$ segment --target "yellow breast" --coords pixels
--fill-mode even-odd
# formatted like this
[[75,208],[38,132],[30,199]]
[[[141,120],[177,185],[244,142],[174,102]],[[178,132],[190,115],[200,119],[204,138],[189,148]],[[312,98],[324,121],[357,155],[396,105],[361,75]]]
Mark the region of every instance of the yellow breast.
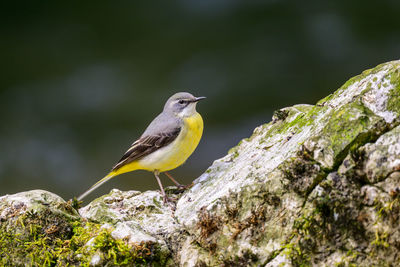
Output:
[[180,164],[183,164],[186,160],[194,151],[198,145],[202,136],[203,130],[203,121],[201,116],[198,112],[195,115],[188,118],[184,119],[184,121],[186,125],[186,135],[182,137],[182,141],[179,149],[182,153],[182,158],[184,158],[183,162]]
[[201,138],[203,130],[203,121],[200,114],[198,113],[190,117],[183,119],[184,124],[177,138],[170,144],[154,152],[137,162],[139,166],[135,169],[142,169],[152,171],[157,170],[161,172],[167,171],[176,168],[184,163],[197,147]]

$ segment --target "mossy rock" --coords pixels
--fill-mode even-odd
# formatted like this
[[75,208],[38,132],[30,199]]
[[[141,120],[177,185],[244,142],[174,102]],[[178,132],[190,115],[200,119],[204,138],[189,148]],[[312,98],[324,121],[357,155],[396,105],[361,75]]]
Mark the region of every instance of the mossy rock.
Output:
[[145,240],[129,243],[119,238],[113,226],[109,225],[90,222],[82,218],[70,203],[51,193],[40,190],[34,190],[13,195],[4,196],[0,198],[0,254],[2,266],[126,266],[145,265],[164,266],[166,261],[157,242],[150,240]]
[[42,266],[136,266],[360,266],[400,266],[400,186],[400,61],[392,61],[378,66],[351,79],[335,92],[313,105],[297,105],[276,111],[271,122],[257,127],[249,138],[243,140],[224,157],[215,161],[205,173],[195,180],[193,187],[183,193],[172,186],[167,191],[177,202],[163,203],[160,193],[155,191],[139,192],[114,190],[77,211],[71,205],[54,194],[38,190],[0,197],[0,248],[1,264],[11,266],[37,265]]

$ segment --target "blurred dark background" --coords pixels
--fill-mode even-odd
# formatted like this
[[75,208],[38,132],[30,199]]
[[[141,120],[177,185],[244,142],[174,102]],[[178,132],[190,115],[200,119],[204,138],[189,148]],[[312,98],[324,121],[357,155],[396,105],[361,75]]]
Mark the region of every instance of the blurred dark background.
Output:
[[[294,104],[305,103],[313,104],[338,88],[349,78],[380,63],[398,59],[400,54],[400,0],[362,1],[270,1],[182,0],[178,1],[99,1],[62,4],[48,1],[2,2],[0,9],[0,56],[1,60],[0,97],[0,195],[38,188],[52,191],[67,199],[80,194],[109,171],[111,167],[161,110],[167,98],[177,91],[188,91],[197,96],[208,96],[197,106],[205,121],[205,131],[199,147],[185,165],[171,172],[180,181],[188,183],[201,174],[216,159],[225,155],[228,149],[250,135],[255,127],[269,121],[274,110]],[[122,175],[106,184],[87,199],[91,199],[114,188],[145,190],[159,188],[152,174],[142,171]],[[164,178],[165,185],[171,184]]]

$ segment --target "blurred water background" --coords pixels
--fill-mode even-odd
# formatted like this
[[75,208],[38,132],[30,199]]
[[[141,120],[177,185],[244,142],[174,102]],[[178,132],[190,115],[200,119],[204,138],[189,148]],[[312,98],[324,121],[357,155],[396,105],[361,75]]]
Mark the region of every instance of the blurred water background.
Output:
[[[189,183],[205,171],[214,160],[225,155],[228,149],[250,135],[256,126],[270,121],[273,111],[286,106],[302,103],[313,104],[339,87],[349,78],[377,64],[400,58],[400,0],[369,1],[292,1],[182,0],[175,1],[83,1],[78,4],[44,1],[14,1],[2,2],[0,10],[0,56],[1,60],[0,91],[0,195],[38,188],[52,191],[67,199],[80,194],[105,174],[161,110],[167,98],[178,90],[208,97],[197,106],[205,121],[204,136],[198,148],[185,165],[171,172],[180,182]],[[92,199],[114,188],[144,190],[159,188],[151,173],[138,171],[120,176],[102,187],[88,198]],[[171,184],[164,178],[165,185]]]

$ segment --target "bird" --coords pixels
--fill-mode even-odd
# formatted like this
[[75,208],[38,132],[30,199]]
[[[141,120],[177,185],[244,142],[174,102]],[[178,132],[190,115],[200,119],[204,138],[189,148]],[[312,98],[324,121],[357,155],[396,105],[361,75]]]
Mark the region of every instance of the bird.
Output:
[[76,199],[80,201],[100,186],[111,179],[121,174],[138,170],[144,170],[153,172],[160,188],[164,203],[169,202],[165,192],[159,177],[160,173],[165,173],[170,180],[179,187],[185,187],[177,182],[168,172],[168,171],[176,168],[183,164],[195,150],[199,143],[203,132],[203,121],[202,117],[196,110],[197,102],[207,97],[196,97],[189,93],[185,92],[180,92],[171,96],[166,102],[162,111],[148,126],[140,137],[135,141],[132,144],[119,161],[114,165],[109,173]]

